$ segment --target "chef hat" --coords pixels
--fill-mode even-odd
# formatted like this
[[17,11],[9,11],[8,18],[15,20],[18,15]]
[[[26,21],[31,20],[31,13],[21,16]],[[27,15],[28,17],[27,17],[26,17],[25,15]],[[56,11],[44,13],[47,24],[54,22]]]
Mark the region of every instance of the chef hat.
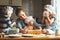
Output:
[[9,6],[5,7],[4,6],[5,12],[10,13],[12,14],[13,12],[13,8]]
[[45,9],[50,12],[54,14],[55,14],[55,10],[53,6],[51,5],[45,5],[44,8]]
[[32,20],[33,21],[34,20],[32,16],[30,16],[26,18],[25,21],[26,24],[30,22]]

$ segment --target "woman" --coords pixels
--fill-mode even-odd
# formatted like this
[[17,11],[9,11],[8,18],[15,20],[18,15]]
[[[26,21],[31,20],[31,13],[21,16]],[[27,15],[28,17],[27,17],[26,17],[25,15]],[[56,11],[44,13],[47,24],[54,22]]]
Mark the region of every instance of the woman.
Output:
[[45,9],[43,13],[42,23],[46,25],[43,29],[43,33],[50,34],[54,34],[56,32],[54,32],[56,28],[56,19],[54,9],[52,6],[53,5],[45,5],[44,9]]

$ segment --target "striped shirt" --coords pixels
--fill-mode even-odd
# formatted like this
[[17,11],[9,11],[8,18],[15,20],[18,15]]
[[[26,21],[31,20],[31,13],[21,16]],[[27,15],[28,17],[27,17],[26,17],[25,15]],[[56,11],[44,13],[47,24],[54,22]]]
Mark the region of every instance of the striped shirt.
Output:
[[9,27],[10,27],[11,23],[10,18],[6,16],[2,16],[2,18],[0,15],[0,27],[1,29],[5,29]]

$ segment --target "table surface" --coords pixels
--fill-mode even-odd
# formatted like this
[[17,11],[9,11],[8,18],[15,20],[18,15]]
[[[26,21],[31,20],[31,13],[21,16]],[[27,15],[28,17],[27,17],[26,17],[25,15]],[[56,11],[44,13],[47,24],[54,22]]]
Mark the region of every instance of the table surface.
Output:
[[0,38],[0,40],[60,40],[60,36],[55,36],[57,37],[50,36],[52,37],[22,37],[10,38],[5,37],[7,38]]

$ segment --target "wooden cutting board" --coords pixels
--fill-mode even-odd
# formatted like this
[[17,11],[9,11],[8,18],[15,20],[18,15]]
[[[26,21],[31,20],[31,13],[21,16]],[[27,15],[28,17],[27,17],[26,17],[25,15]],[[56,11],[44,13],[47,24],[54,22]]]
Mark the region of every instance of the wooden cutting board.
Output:
[[42,34],[42,31],[40,30],[28,30],[28,34]]

